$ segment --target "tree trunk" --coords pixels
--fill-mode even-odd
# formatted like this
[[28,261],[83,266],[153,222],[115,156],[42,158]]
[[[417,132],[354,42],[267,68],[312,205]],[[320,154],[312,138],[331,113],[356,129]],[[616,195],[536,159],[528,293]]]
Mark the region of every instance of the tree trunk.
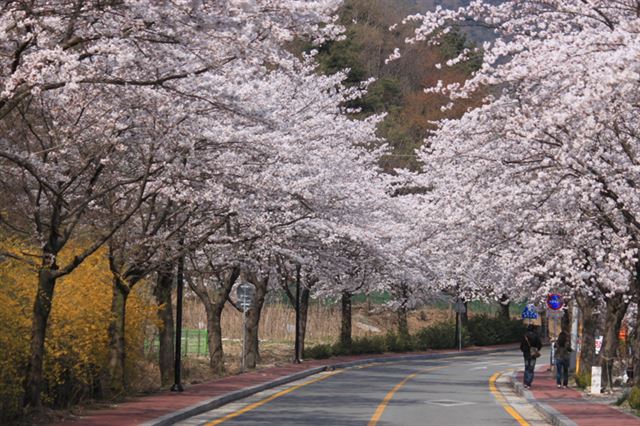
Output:
[[[633,343],[632,350],[632,354],[633,376],[632,380],[635,385],[640,384],[640,333],[637,326],[640,324],[640,309],[637,309],[635,323],[633,327],[633,332],[634,337],[632,340],[630,335],[626,338]],[[632,284],[632,294],[634,294],[636,304],[640,304],[640,261],[637,261],[635,268],[636,269],[635,278]]]
[[125,374],[125,360],[126,356],[125,347],[125,331],[126,303],[130,290],[128,286],[118,277],[114,277],[112,287],[113,293],[111,311],[112,318],[110,322],[108,330],[109,340],[109,355],[108,366],[110,387],[109,392],[112,397],[121,396],[124,392],[126,387]]
[[174,280],[173,265],[167,267],[158,272],[157,281],[154,293],[158,307],[158,318],[160,323],[158,331],[159,335],[159,364],[161,380],[161,386],[168,386],[173,383],[174,367],[174,337],[175,333],[173,315],[172,301],[171,297]]
[[290,290],[291,278],[284,267],[279,269],[280,277],[280,284],[286,295],[296,314],[295,321],[296,344],[294,344],[294,363],[302,359],[304,352],[304,342],[306,334],[306,330],[310,293],[310,289],[318,280],[312,276],[308,277],[306,286],[301,285],[301,271],[302,269],[300,265],[296,265],[295,282],[296,293],[295,294]]
[[268,277],[258,280],[254,284],[256,289],[253,301],[250,308],[247,313],[245,343],[246,352],[245,363],[245,367],[252,369],[256,368],[257,363],[260,362],[259,345],[259,336],[258,336],[261,313],[268,287]]
[[[228,288],[222,288],[213,299],[209,298],[209,294],[204,287],[193,288],[196,292],[204,306],[207,319],[207,332],[209,359],[209,365],[214,375],[222,375],[225,371],[224,354],[222,342],[221,317],[232,283]],[[233,282],[236,282],[234,277]]]
[[237,267],[233,267],[226,277],[223,273],[223,278],[218,280],[218,286],[212,289],[207,287],[203,281],[193,280],[189,280],[189,286],[193,290],[204,305],[207,318],[207,326],[209,358],[210,367],[213,373],[220,375],[225,372],[224,355],[222,341],[221,320],[221,316],[228,297],[233,286],[240,274],[240,269]]
[[581,312],[582,324],[580,360],[580,371],[590,373],[592,367],[595,363],[595,336],[598,325],[598,317],[596,313],[596,301],[588,296],[576,295],[576,301]]
[[310,296],[310,289],[306,287],[302,287],[301,290],[300,300],[299,325],[299,342],[300,346],[299,349],[301,358],[304,353],[307,321],[308,317],[308,312]]
[[468,301],[465,300],[464,303],[464,312],[460,315],[461,319],[461,325],[466,328],[468,328],[469,317],[468,316]]
[[347,291],[343,291],[341,299],[341,322],[340,345],[343,349],[349,350],[351,349],[352,341],[352,294]]
[[499,302],[500,309],[498,314],[499,318],[500,318],[506,321],[510,320],[510,300],[506,295],[502,295]]
[[214,305],[210,303],[206,305],[207,323],[209,358],[210,367],[213,373],[217,375],[222,375],[225,370],[223,346],[222,345],[221,316],[223,311],[224,303]]
[[397,319],[398,335],[400,339],[405,340],[409,338],[409,329],[408,325],[407,308],[401,307],[397,312]]
[[613,384],[613,363],[618,354],[619,344],[618,336],[622,322],[628,307],[628,302],[625,302],[623,294],[617,294],[606,300],[606,312],[603,335],[603,341],[600,356],[603,377],[602,382],[603,387],[611,389]]
[[39,271],[38,287],[33,310],[31,341],[31,354],[28,366],[27,374],[25,380],[23,405],[39,409],[41,406],[41,393],[43,381],[43,370],[44,346],[48,319],[51,309],[52,301],[56,279],[54,272],[50,267],[42,267]]
[[632,341],[633,341],[632,353],[633,355],[633,383],[637,385],[640,383],[640,330],[638,330],[638,326],[640,323],[640,309],[637,309],[635,325],[633,332],[634,336]]

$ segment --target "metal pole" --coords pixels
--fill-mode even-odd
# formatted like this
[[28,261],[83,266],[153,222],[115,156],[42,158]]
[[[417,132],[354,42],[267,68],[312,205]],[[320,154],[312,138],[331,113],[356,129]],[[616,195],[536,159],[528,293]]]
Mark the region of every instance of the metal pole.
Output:
[[246,330],[246,308],[243,304],[243,308],[242,337],[241,362],[241,372],[245,372],[245,352]]
[[555,350],[555,344],[556,340],[555,339],[551,339],[550,355],[550,366],[548,370],[549,371],[554,371],[555,363],[554,364]]
[[580,365],[581,349],[582,329],[582,322],[581,320],[579,325],[578,332],[578,336],[575,348],[572,353],[575,358],[575,371],[577,375],[580,371]]
[[460,316],[457,309],[457,304],[456,306],[455,325],[455,339],[458,340],[459,340],[460,320]]
[[174,383],[170,390],[176,392],[181,392],[184,390],[181,382],[181,343],[182,321],[183,288],[184,280],[184,256],[181,256],[178,261],[177,270],[177,296],[176,319],[176,335],[174,365]]
[[462,349],[462,314],[460,311],[458,314],[458,324],[459,322],[458,331],[458,348],[460,352]]
[[185,332],[185,343],[183,351],[183,357],[184,357],[188,356],[189,340],[189,330],[188,328],[184,330]]
[[301,356],[300,351],[300,287],[300,265],[296,265],[296,289],[295,312],[295,340],[294,349],[295,353],[294,358],[294,363],[300,363]]
[[201,354],[201,348],[200,350],[201,344],[200,342],[201,338],[201,329],[198,329],[197,334],[197,356],[200,356]]
[[571,341],[570,345],[573,350],[571,354],[571,367],[576,369],[575,370],[577,374],[579,371],[579,357],[581,349],[578,344],[579,335],[582,330],[579,326],[579,320],[580,314],[579,309],[577,303],[574,298],[572,302],[571,310],[572,314],[571,335]]

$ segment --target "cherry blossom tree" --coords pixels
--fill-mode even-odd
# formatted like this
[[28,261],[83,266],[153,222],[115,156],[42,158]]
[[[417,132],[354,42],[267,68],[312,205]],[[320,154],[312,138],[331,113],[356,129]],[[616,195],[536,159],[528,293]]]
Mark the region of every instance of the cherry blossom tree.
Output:
[[[637,295],[638,235],[637,159],[638,139],[638,28],[638,1],[619,2],[566,0],[508,1],[496,6],[479,0],[455,11],[442,10],[410,17],[405,20],[419,23],[411,42],[437,43],[449,30],[471,21],[494,27],[498,39],[483,46],[483,65],[463,84],[439,85],[431,90],[448,94],[453,99],[468,97],[489,85],[484,105],[469,112],[459,120],[446,121],[419,155],[426,166],[421,185],[433,187],[431,212],[466,230],[456,240],[466,252],[465,259],[491,252],[509,275],[515,277],[523,292],[534,296],[552,288],[565,288],[577,294],[602,296],[605,303],[605,341],[602,357],[611,360],[615,351],[617,330],[630,298]],[[448,66],[466,59],[467,51],[449,62]]]
[[[231,0],[217,3],[185,1],[167,3],[82,1],[19,1],[4,2],[0,9],[1,57],[0,86],[0,157],[7,166],[7,188],[25,187],[24,195],[12,198],[22,202],[3,223],[11,233],[18,233],[42,246],[39,288],[35,303],[30,370],[25,391],[25,405],[39,407],[42,382],[42,360],[47,319],[56,278],[69,273],[126,223],[148,196],[146,192],[139,193],[135,203],[109,228],[96,230],[92,242],[68,264],[59,267],[55,259],[68,240],[89,233],[89,212],[99,199],[119,200],[113,192],[120,186],[148,178],[151,170],[139,169],[133,177],[110,174],[108,166],[127,161],[119,148],[133,142],[135,114],[124,108],[120,98],[152,96],[153,90],[178,94],[184,98],[200,95],[186,81],[208,73],[219,73],[226,85],[233,82],[236,75],[219,69],[235,60],[257,65],[267,63],[287,67],[294,57],[281,46],[297,35],[306,36],[319,43],[340,33],[331,16],[339,2],[334,0],[298,2],[284,0],[248,2]],[[21,208],[34,218],[30,223],[15,223],[14,214]],[[228,98],[214,98],[214,93],[207,100],[211,107],[226,109]],[[181,114],[180,98],[164,108],[174,110],[173,124]],[[251,75],[250,68],[242,67],[237,70]]]

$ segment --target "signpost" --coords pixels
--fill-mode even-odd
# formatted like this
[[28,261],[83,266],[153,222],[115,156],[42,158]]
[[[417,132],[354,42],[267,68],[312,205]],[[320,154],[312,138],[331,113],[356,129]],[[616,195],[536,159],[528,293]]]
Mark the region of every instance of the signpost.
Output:
[[238,303],[243,313],[243,323],[241,363],[241,371],[244,372],[245,370],[245,362],[246,340],[246,312],[250,309],[255,293],[255,286],[250,283],[246,282],[239,285],[236,291]]
[[555,293],[551,293],[547,295],[546,302],[546,312],[549,323],[549,336],[551,340],[550,363],[552,369],[554,364],[555,348],[554,343],[557,339],[560,332],[560,321],[564,314],[563,308],[564,306],[564,301],[562,295]]
[[457,314],[457,319],[456,323],[457,327],[457,335],[459,351],[463,350],[462,349],[462,320],[461,316],[466,312],[466,308],[465,304],[462,299],[458,299],[454,305],[454,309]]
[[559,294],[552,293],[547,296],[546,303],[548,308],[553,311],[559,311],[564,305],[564,301],[561,295]]

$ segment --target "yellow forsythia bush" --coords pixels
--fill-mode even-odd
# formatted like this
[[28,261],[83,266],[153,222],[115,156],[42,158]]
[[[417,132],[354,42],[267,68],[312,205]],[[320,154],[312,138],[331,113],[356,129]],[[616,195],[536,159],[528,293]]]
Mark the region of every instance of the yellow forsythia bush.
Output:
[[[108,353],[108,330],[112,292],[111,279],[106,252],[103,248],[88,258],[72,273],[58,280],[55,288],[51,313],[48,324],[44,365],[44,374],[46,385],[43,391],[43,401],[45,405],[56,408],[68,406],[85,398],[99,397],[104,383]],[[6,258],[0,260],[0,413],[0,421],[18,416],[21,410],[22,384],[30,352],[29,345],[33,304],[37,285],[37,271],[25,263]],[[126,338],[127,352],[127,372],[131,382],[135,380],[136,365],[142,362],[145,327],[155,322],[155,307],[148,297],[143,296],[145,283],[140,283],[129,296],[127,308]],[[61,255],[61,264],[65,263],[65,258],[79,251],[77,246],[70,245]]]
[[36,285],[25,285],[30,280],[34,280],[33,272],[11,260],[6,260],[0,263],[0,422],[16,415],[21,410],[22,388],[22,382],[28,361],[30,328],[31,306],[35,295]]

